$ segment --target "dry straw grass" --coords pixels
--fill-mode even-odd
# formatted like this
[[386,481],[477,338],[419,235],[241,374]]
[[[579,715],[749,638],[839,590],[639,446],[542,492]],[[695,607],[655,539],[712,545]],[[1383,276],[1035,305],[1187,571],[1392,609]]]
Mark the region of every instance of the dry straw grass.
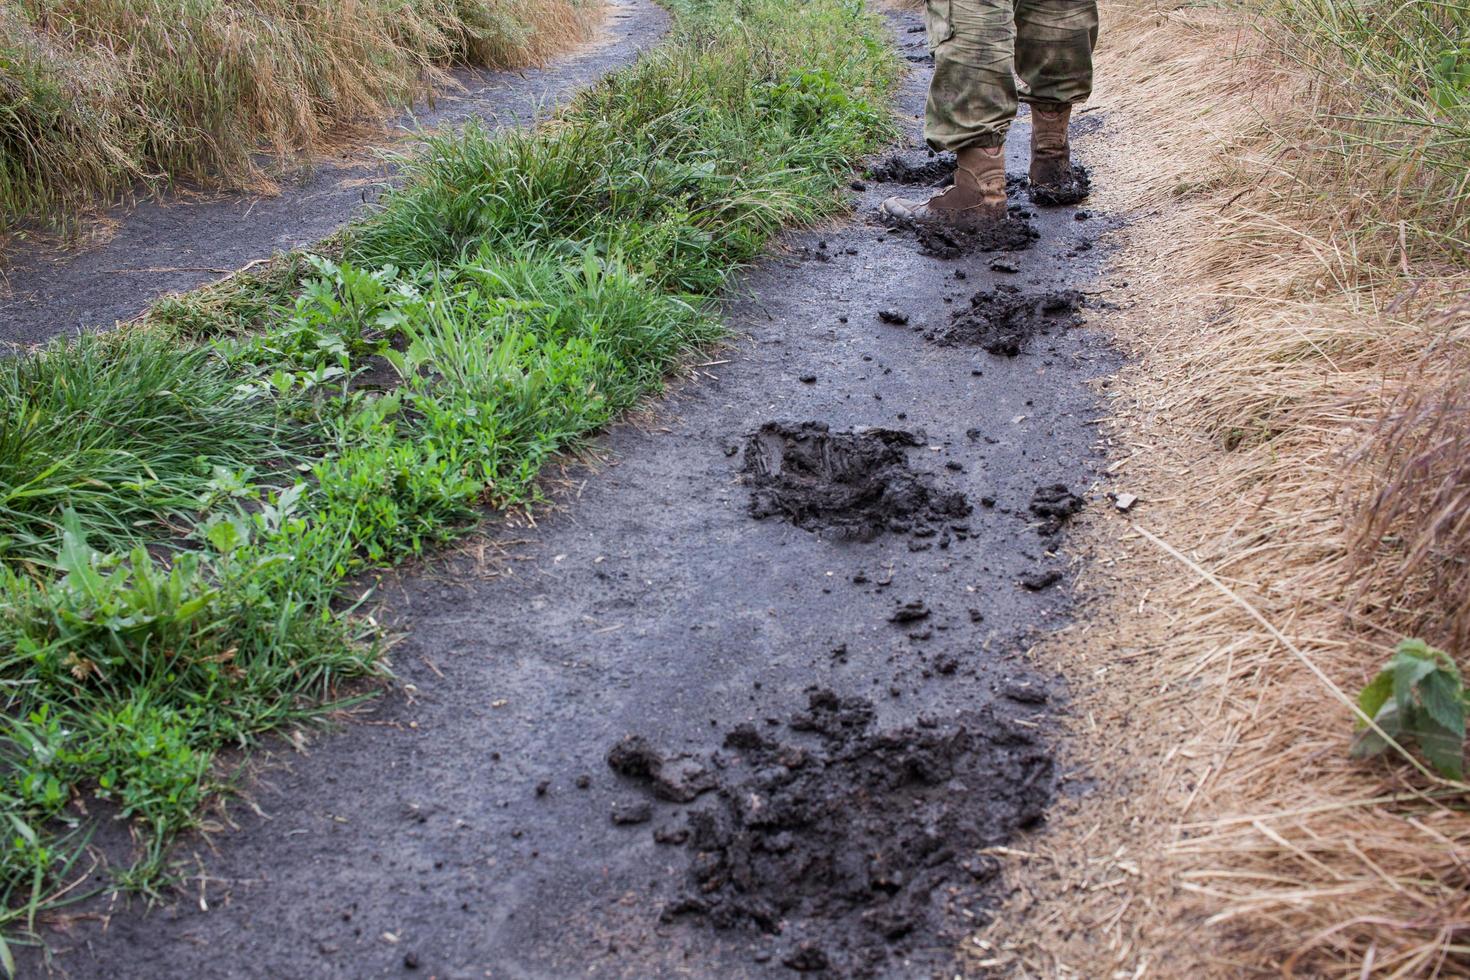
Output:
[[1376,672],[1399,637],[1416,633],[1463,656],[1470,578],[1470,275],[1422,194],[1404,192],[1408,177],[1439,194],[1443,187],[1388,152],[1383,138],[1348,143],[1332,124],[1360,81],[1345,64],[1335,84],[1329,54],[1285,46],[1241,13],[1116,0],[1106,3],[1098,98],[1115,136],[1089,151],[1099,176],[1099,205],[1132,215],[1112,278],[1129,280],[1128,307],[1102,320],[1136,359],[1103,389],[1114,409],[1105,434],[1114,460],[1107,487],[1142,498],[1129,515],[1095,506],[1085,520],[1087,614],[1038,653],[1073,679],[1070,747],[1098,788],[1063,800],[1048,830],[1015,850],[1010,873],[1018,891],[993,924],[966,945],[976,967],[1027,977],[1445,976],[1470,974],[1470,820],[1464,788],[1425,778],[1403,760],[1350,761],[1353,713],[1345,702]]
[[373,119],[431,93],[454,64],[513,67],[535,63],[589,36],[601,5],[588,0],[182,0],[17,0],[0,5],[0,230],[28,222],[71,223],[83,207],[129,192],[141,182],[153,184],[182,178],[231,187],[269,188],[267,156],[280,163],[322,143],[336,126]]

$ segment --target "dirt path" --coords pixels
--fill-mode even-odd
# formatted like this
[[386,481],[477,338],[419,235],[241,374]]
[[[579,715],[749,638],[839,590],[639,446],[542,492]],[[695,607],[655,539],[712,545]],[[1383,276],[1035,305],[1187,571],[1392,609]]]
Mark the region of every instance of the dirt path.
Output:
[[[320,241],[345,224],[375,197],[386,171],[369,148],[360,148],[335,161],[325,162],[274,197],[235,195],[199,196],[173,195],[114,212],[115,232],[107,243],[73,252],[35,246],[13,248],[0,288],[0,355],[16,345],[31,345],[63,333],[110,327],[143,311],[154,299],[166,293],[196,288],[259,259]],[[464,90],[448,94],[399,122],[406,129],[457,125],[478,118],[496,125],[529,123],[559,101],[634,59],[666,33],[670,16],[652,0],[608,0],[608,13],[600,38],[545,67],[513,72],[466,70],[455,73]]]
[[[1085,495],[1094,480],[1096,399],[1084,383],[1116,366],[1100,337],[1075,324],[1069,288],[1104,294],[1095,239],[1106,222],[1060,207],[1034,216],[1039,238],[1029,250],[936,259],[867,218],[896,184],[871,182],[859,193],[858,218],[842,227],[788,237],[789,252],[744,275],[730,315],[737,341],[660,407],[654,424],[616,427],[604,439],[614,462],[600,472],[576,472],[561,511],[516,534],[504,568],[463,558],[407,575],[384,590],[388,615],[411,630],[392,656],[407,693],[383,698],[362,724],[282,759],[253,792],[263,817],[236,805],[239,830],[219,837],[175,905],[148,914],[122,907],[56,936],[58,971],[77,977],[350,977],[775,976],[829,967],[829,975],[954,975],[956,946],[997,897],[994,860],[980,853],[1041,820],[1051,794],[1083,791],[1048,745],[1049,715],[1064,708],[1055,679],[1035,675],[1023,659],[1030,638],[1066,616],[1070,577],[1052,534],[1076,504],[1054,485]],[[915,15],[895,19],[906,54],[923,53]],[[905,86],[904,111],[917,112],[928,72],[919,67]],[[1024,169],[1025,123],[1012,141],[1011,171]]]

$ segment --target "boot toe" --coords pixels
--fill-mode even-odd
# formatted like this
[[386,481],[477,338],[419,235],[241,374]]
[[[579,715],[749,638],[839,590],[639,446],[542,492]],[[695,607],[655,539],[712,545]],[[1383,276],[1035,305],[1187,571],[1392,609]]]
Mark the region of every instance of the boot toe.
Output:
[[883,201],[879,208],[882,215],[892,218],[903,220],[914,220],[926,202],[915,201],[897,197],[892,197]]

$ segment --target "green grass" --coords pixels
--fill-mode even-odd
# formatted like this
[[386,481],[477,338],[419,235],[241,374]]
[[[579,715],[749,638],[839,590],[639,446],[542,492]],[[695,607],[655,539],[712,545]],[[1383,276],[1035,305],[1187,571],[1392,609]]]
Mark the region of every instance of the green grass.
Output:
[[297,255],[252,278],[163,304],[147,325],[0,363],[0,658],[0,811],[12,844],[0,858],[0,929],[23,938],[70,873],[97,797],[134,825],[142,844],[127,884],[150,889],[167,877],[167,845],[222,788],[215,755],[278,728],[307,723],[342,695],[344,681],[378,672],[376,636],[342,599],[344,579],[409,557],[476,528],[488,506],[535,505],[542,466],[660,387],[666,373],[722,332],[712,307],[730,275],[784,225],[811,221],[843,207],[839,189],[857,158],[892,136],[888,104],[899,69],[878,19],[843,0],[750,0],[681,8],[668,44],[585,94],[541,131],[492,134],[476,128],[432,139],[407,165],[409,182],[319,256]]

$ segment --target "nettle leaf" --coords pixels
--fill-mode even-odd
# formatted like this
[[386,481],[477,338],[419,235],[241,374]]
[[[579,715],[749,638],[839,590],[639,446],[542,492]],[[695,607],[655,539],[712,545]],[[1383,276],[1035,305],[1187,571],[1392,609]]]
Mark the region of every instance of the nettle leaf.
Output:
[[1427,658],[1417,651],[1405,650],[1406,644],[1402,644],[1389,663],[1393,676],[1393,687],[1394,697],[1402,711],[1414,703],[1414,690],[1421,680],[1434,672],[1438,666],[1432,658]]
[[1419,688],[1420,699],[1426,713],[1438,724],[1463,741],[1465,734],[1465,705],[1461,685],[1445,671],[1440,670],[1424,678]]
[[1380,731],[1396,741],[1404,735],[1401,717],[1397,703],[1391,700],[1385,700],[1379,711],[1374,714],[1373,719],[1378,726],[1376,730],[1364,726],[1353,741],[1349,751],[1351,757],[1361,759],[1370,758],[1387,750],[1389,744]]
[[1421,712],[1414,735],[1415,741],[1426,758],[1439,773],[1448,779],[1463,780],[1464,731],[1457,733],[1439,725],[1426,714]]
[[1379,755],[1388,748],[1389,740],[1416,748],[1440,775],[1457,780],[1464,779],[1463,759],[1466,731],[1466,694],[1460,672],[1448,654],[1417,639],[1402,640],[1382,671],[1359,693],[1358,707],[1372,718],[1378,730],[1370,729],[1360,718],[1350,754],[1357,759]]
[[[1394,678],[1390,671],[1384,670],[1377,675],[1374,680],[1364,687],[1358,696],[1358,705],[1364,715],[1375,720],[1380,710],[1393,694]],[[1358,728],[1367,728],[1366,723],[1361,718],[1356,723]]]

